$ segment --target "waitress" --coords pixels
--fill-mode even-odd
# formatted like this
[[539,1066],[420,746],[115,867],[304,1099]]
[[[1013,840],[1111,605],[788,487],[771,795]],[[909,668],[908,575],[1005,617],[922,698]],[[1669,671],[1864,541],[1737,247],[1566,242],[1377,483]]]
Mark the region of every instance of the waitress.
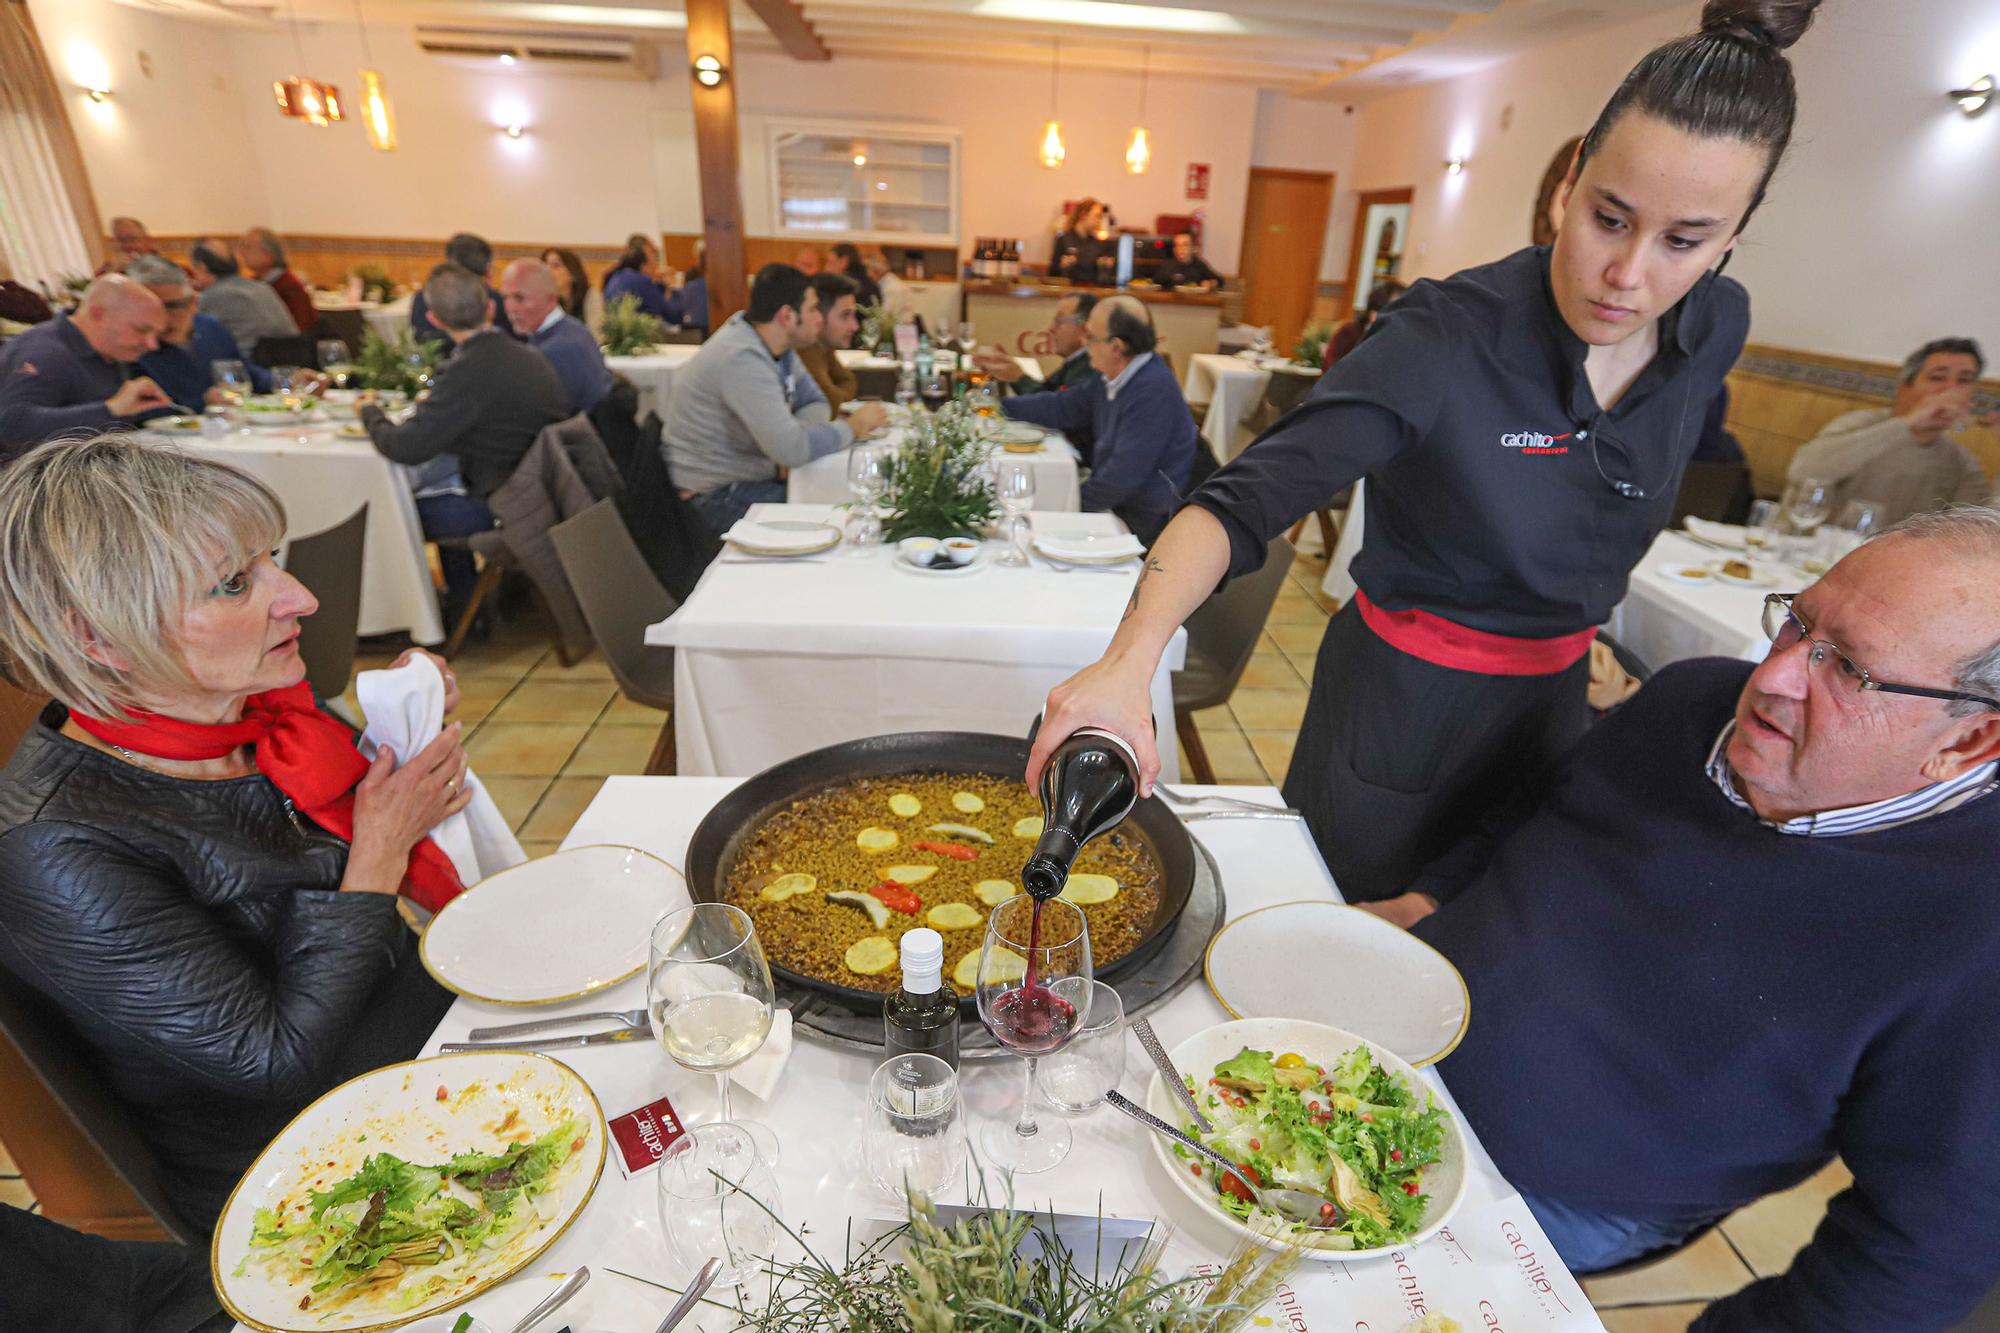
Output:
[[1098,257],[1104,253],[1104,243],[1099,239],[1107,214],[1106,204],[1086,196],[1071,207],[1066,228],[1055,240],[1048,272],[1050,277],[1065,278],[1077,283],[1092,284],[1098,280]]
[[[1660,46],[1629,73],[1581,143],[1562,192],[1563,215],[1554,244],[1411,288],[1324,377],[1311,396],[1199,489],[1149,551],[1131,602],[1104,658],[1053,690],[1028,770],[1031,787],[1051,749],[1078,726],[1107,727],[1134,744],[1147,792],[1158,771],[1148,685],[1173,631],[1225,578],[1259,568],[1272,538],[1357,479],[1367,477],[1366,540],[1351,569],[1359,591],[1329,624],[1283,794],[1303,815],[1344,896],[1353,901],[1393,898],[1505,798],[1532,781],[1587,728],[1587,657],[1594,632],[1623,597],[1629,573],[1666,521],[1706,412],[1747,337],[1747,294],[1717,270],[1758,205],[1790,139],[1797,101],[1785,50],[1805,31],[1818,0],[1709,0],[1700,33]],[[1407,922],[1428,908],[1415,894],[1386,915]]]

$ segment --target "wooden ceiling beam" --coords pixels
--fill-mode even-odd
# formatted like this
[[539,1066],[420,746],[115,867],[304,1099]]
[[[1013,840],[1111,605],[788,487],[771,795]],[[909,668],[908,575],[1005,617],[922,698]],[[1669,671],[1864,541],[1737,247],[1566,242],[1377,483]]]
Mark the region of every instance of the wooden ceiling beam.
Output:
[[[729,0],[686,0],[688,54],[705,245],[704,267],[710,306],[710,329],[718,329],[730,314],[747,307],[747,264],[736,93],[736,74]],[[706,55],[720,61],[723,77],[711,88],[692,76],[693,62]]]
[[756,15],[792,58],[803,61],[826,61],[831,59],[831,52],[818,35],[796,0],[743,0],[748,8]]

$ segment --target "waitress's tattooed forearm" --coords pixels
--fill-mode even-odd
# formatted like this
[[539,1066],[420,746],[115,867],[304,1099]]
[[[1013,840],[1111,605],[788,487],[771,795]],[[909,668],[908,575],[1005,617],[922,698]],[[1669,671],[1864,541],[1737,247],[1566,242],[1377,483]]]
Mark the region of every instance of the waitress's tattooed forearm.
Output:
[[1131,616],[1137,608],[1144,582],[1152,572],[1163,572],[1163,566],[1155,559],[1149,558],[1142,563],[1142,569],[1121,619],[1121,624]]

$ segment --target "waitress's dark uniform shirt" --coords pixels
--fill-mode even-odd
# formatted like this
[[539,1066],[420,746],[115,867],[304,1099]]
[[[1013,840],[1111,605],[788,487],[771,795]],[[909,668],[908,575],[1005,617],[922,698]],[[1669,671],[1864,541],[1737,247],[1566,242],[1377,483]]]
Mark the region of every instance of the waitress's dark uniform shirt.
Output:
[[[1470,628],[1522,638],[1549,638],[1600,625],[1624,595],[1629,575],[1668,518],[1707,411],[1748,335],[1748,297],[1734,280],[1707,275],[1659,322],[1657,355],[1609,413],[1600,412],[1583,368],[1587,346],[1565,325],[1548,286],[1549,250],[1538,246],[1440,281],[1421,281],[1378,317],[1360,344],[1324,374],[1308,400],[1271,427],[1189,499],[1219,518],[1230,538],[1232,576],[1261,566],[1270,539],[1361,477],[1367,477],[1367,537],[1351,571],[1370,600],[1385,610],[1423,609]],[[1644,490],[1644,499],[1625,498],[1609,483],[1623,481]]]

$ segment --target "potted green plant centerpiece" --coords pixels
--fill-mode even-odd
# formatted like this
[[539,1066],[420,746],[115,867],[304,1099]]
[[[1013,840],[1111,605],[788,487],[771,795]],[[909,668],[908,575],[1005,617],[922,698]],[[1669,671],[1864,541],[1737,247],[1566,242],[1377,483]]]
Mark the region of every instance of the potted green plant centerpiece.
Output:
[[646,353],[664,340],[666,326],[658,319],[642,311],[636,296],[617,297],[606,305],[599,336],[608,355],[638,355]]
[[360,298],[385,304],[393,300],[393,284],[386,270],[378,264],[357,264],[352,275],[360,280]]
[[1317,369],[1321,364],[1326,347],[1334,332],[1331,324],[1316,324],[1308,327],[1302,332],[1292,359],[1294,365]]
[[895,321],[886,312],[879,301],[859,307],[859,331],[856,338],[856,346],[872,353],[893,358]]
[[976,419],[963,403],[949,403],[933,416],[918,413],[902,445],[891,456],[886,467],[886,487],[882,502],[888,513],[884,529],[884,538],[891,542],[914,536],[976,538],[998,512],[993,485],[985,467],[991,448],[976,435]]
[[355,366],[354,380],[359,387],[384,392],[398,392],[413,396],[423,387],[443,358],[444,343],[418,341],[408,328],[399,331],[394,342],[387,341],[371,329],[365,335]]

